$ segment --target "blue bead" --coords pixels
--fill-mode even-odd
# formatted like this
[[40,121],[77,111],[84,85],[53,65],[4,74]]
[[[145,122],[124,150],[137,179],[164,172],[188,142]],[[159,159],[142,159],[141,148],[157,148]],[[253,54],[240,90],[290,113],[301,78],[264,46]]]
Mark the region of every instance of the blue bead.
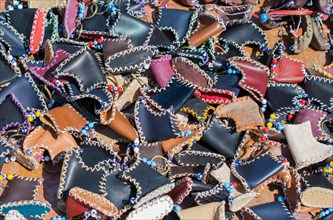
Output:
[[145,163],[147,163],[147,160],[149,159],[145,158],[140,159]]
[[229,75],[233,73],[233,69],[231,68],[230,67],[227,71],[227,75],[228,73]]
[[331,169],[331,167],[328,163],[326,166],[327,169]]
[[79,13],[78,16],[81,20],[84,16],[84,14],[83,13]]
[[88,128],[90,128],[90,129],[94,127],[94,123],[90,122],[88,124]]
[[155,161],[151,161],[151,165],[150,165],[152,168],[156,166],[156,162]]
[[62,216],[61,218],[62,220],[66,220],[67,219],[66,216]]
[[234,189],[230,188],[229,188],[226,190],[230,193],[234,192]]
[[326,215],[324,211],[320,211],[320,215],[323,217],[327,216]]
[[268,18],[266,13],[262,13],[261,15],[260,13],[260,20],[261,22],[265,22],[269,19]]
[[136,202],[136,198],[135,197],[131,197],[130,199],[130,203],[133,204],[137,203]]
[[231,185],[228,183],[224,183],[223,186],[225,188],[227,188]]
[[263,108],[267,108],[267,104],[263,104],[262,106]]
[[201,173],[197,173],[199,174],[196,174],[196,178],[199,180],[202,179],[203,175]]
[[175,206],[174,204],[173,209],[175,212],[180,212],[181,210],[180,206],[176,205]]
[[233,197],[230,197],[229,195],[228,200],[229,202],[233,201]]
[[292,44],[292,47],[291,45],[289,49],[292,51],[296,50],[295,49],[295,48]]
[[236,160],[236,164],[239,165],[241,164],[241,161],[240,160]]
[[52,217],[51,220],[58,220],[58,217]]
[[80,4],[79,7],[80,10],[84,10],[85,8],[86,7],[82,4]]
[[329,213],[330,212],[333,212],[333,208],[328,208]]
[[151,165],[151,161],[149,160],[147,160],[146,164],[150,166]]
[[278,201],[283,201],[284,199],[284,197],[282,196],[278,196]]
[[301,189],[297,189],[296,192],[297,194],[301,194],[302,190],[301,192]]
[[298,101],[296,104],[296,107],[300,107],[301,105],[300,101],[299,103]]
[[81,130],[81,135],[86,135],[87,131],[84,129]]

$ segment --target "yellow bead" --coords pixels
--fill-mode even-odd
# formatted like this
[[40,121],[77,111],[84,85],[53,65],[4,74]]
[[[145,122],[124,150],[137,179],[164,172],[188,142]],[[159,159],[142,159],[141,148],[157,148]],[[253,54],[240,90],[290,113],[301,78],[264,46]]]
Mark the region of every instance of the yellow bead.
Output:
[[34,120],[32,116],[28,116],[27,120],[30,122],[32,122]]
[[37,116],[35,117],[40,117],[41,113],[40,111],[37,111],[35,115]]
[[9,181],[13,180],[14,176],[12,174],[8,174],[7,177],[7,178]]
[[273,124],[272,122],[268,122],[267,125],[268,128],[270,128],[274,125]]
[[197,141],[201,140],[200,139],[199,135],[198,137],[195,137],[196,142]]
[[214,42],[217,42],[218,41],[218,37],[214,37]]
[[188,143],[188,146],[192,146],[193,144],[192,140],[191,142]]
[[325,167],[324,168],[324,172],[327,173],[332,173],[333,171],[333,169],[331,169],[333,168],[329,169]]
[[0,181],[3,181],[3,176],[0,175]]
[[271,115],[270,113],[270,118],[275,119],[276,117],[276,116],[273,112]]
[[330,166],[333,167],[333,161],[330,161]]

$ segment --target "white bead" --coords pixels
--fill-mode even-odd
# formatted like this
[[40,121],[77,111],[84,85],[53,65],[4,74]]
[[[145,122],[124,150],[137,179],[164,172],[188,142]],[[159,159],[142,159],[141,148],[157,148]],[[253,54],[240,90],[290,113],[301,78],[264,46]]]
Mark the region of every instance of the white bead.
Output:
[[16,157],[15,156],[11,156],[10,158],[11,162],[12,162],[16,161]]
[[138,138],[134,140],[134,144],[137,145],[140,143]]
[[8,59],[11,60],[13,59],[13,56],[9,55],[8,54]]
[[134,147],[134,151],[135,153],[139,153],[139,148],[138,147]]
[[262,102],[262,104],[267,104],[267,100],[265,99],[263,99]]
[[23,9],[23,5],[21,4],[19,4],[18,7],[18,9]]
[[262,112],[265,112],[266,110],[266,108],[261,108]]
[[150,64],[145,63],[144,66],[145,69],[149,69],[150,65]]

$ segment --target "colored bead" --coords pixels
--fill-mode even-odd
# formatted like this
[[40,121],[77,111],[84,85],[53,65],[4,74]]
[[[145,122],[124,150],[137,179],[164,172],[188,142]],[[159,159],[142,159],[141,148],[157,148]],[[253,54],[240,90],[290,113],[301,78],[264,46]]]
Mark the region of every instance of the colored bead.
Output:
[[197,173],[199,174],[196,174],[196,178],[199,180],[201,180],[203,176],[201,173]]
[[177,213],[181,211],[181,207],[177,205],[174,205],[173,208],[173,210]]
[[297,189],[296,192],[298,195],[301,194],[302,190],[301,192],[301,189]]
[[238,183],[236,182],[232,182],[233,187],[236,188],[238,187]]
[[194,138],[196,139],[194,140],[199,141],[200,139],[200,137],[198,136]]
[[4,181],[2,180],[4,179],[2,175],[0,175],[0,181]]
[[333,208],[329,208],[327,209],[331,212],[333,212]]
[[324,167],[323,171],[326,173],[332,173],[333,169],[331,169],[333,168],[329,169],[326,167]]
[[193,143],[191,140],[188,144],[189,148],[190,147],[194,144]]
[[282,161],[284,163],[288,163],[288,161],[285,157]]
[[136,198],[135,197],[131,197],[130,199],[130,203],[133,204],[137,203],[136,202]]
[[52,217],[51,220],[58,220],[58,217]]
[[108,86],[108,90],[112,91],[113,89],[113,85],[111,84],[109,85]]
[[80,12],[78,15],[78,18],[81,19],[84,17],[84,14]]
[[28,122],[31,122],[35,119],[31,116],[28,116],[27,118]]
[[275,126],[277,130],[281,131],[282,129],[283,131],[283,127],[280,123],[276,123],[276,126]]
[[275,72],[275,68],[274,67],[270,67],[270,71],[273,72]]
[[276,117],[276,116],[273,112],[271,115],[270,113],[270,118],[275,119]]
[[293,114],[288,114],[287,117],[288,120],[290,120],[294,117]]
[[233,73],[233,71],[230,67],[227,71],[227,72],[229,75]]
[[7,176],[7,180],[11,181],[12,179],[13,181],[14,176],[12,174],[8,174]]
[[152,168],[156,166],[156,162],[155,161],[151,161],[151,165],[150,165]]
[[81,130],[81,135],[86,135],[87,133],[88,132],[84,129]]
[[325,211],[320,211],[320,215],[323,217],[325,217],[326,216]]
[[239,165],[241,164],[241,161],[240,160],[236,160],[236,164]]
[[274,125],[273,124],[272,122],[268,122],[267,125],[268,128],[270,128]]
[[88,128],[91,129],[94,127],[94,123],[90,122],[88,124]]
[[100,37],[97,41],[98,44],[102,44],[103,43],[103,39],[101,38]]
[[325,167],[328,169],[331,169],[332,168],[328,163]]
[[266,126],[264,129],[263,127],[263,132],[266,133],[270,132],[269,131],[269,130]]
[[272,63],[276,65],[278,62],[278,60],[277,59],[273,59],[272,62]]
[[122,87],[118,87],[117,92],[121,93],[123,91]]
[[260,139],[261,142],[264,142],[268,139],[264,136],[261,136]]
[[229,202],[233,201],[233,197],[229,196],[228,199]]
[[88,44],[91,48],[92,47],[94,46],[94,42],[93,41],[89,41]]
[[308,102],[304,99],[303,99],[299,102],[303,105],[304,105]]
[[266,13],[262,13],[261,15],[260,13],[260,20],[261,22],[265,22],[269,19],[268,18]]
[[33,153],[31,149],[30,148],[26,150],[26,153],[30,155]]
[[333,161],[330,161],[329,165],[330,163],[330,167],[331,165],[333,168]]
[[282,196],[278,196],[278,201],[283,201],[284,199],[284,197]]
[[80,10],[84,10],[85,8],[86,7],[82,4],[80,4],[79,7]]

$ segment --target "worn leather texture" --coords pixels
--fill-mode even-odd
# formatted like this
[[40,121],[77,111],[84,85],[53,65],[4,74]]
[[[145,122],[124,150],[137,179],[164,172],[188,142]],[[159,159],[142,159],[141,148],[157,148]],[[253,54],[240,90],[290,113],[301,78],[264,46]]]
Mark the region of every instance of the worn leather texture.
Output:
[[295,162],[296,169],[300,169],[305,167],[319,162],[329,157],[333,152],[333,146],[320,143],[315,140],[312,134],[311,125],[310,121],[306,121],[296,125],[290,124],[286,124],[284,128],[285,134],[288,144],[290,150],[292,154],[293,158]]
[[213,115],[212,119],[209,124],[207,128],[204,132],[200,142],[206,143],[203,146],[227,157],[228,158],[233,158],[238,147],[241,142],[242,138],[244,134],[243,132],[239,133],[233,128],[225,125],[223,123],[216,115]]

